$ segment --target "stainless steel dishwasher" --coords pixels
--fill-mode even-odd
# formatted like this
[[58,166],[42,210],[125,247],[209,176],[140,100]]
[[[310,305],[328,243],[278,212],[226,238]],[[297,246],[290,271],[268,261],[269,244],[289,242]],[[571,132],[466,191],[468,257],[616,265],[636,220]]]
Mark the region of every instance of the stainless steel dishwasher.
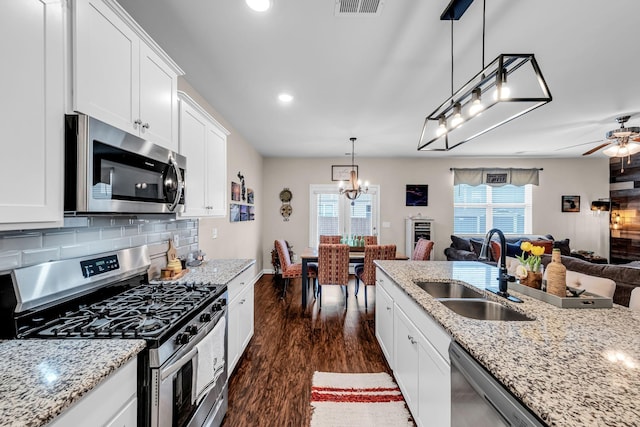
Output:
[[451,427],[486,427],[511,426],[524,427],[545,425],[513,396],[456,342],[452,341],[449,348],[451,371]]

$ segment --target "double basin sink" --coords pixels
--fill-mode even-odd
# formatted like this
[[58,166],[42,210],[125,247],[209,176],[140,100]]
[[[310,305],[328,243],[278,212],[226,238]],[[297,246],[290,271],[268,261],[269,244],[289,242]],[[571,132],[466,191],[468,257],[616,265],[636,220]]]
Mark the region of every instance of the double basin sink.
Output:
[[530,321],[534,319],[499,303],[487,300],[482,293],[469,287],[457,283],[445,282],[416,282],[416,285],[428,293],[435,298],[446,307],[459,315],[469,318],[481,320],[522,321]]

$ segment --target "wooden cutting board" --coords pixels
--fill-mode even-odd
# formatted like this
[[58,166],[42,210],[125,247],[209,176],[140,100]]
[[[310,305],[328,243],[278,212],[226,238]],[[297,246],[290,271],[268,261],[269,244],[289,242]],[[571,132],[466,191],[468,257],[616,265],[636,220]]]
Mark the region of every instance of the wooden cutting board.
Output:
[[167,252],[167,258],[168,262],[169,262],[177,257],[177,252],[173,242],[173,240],[169,240],[169,248]]

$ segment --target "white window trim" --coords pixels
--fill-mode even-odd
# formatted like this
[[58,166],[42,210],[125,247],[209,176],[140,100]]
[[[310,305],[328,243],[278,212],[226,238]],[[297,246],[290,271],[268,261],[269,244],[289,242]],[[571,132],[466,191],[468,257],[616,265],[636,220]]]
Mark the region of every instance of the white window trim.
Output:
[[[486,208],[487,227],[491,228],[491,224],[493,224],[493,208],[497,207],[504,208],[509,208],[514,207],[519,208],[523,207],[523,203],[512,204],[502,203],[490,203],[454,203],[453,208]],[[522,234],[532,234],[533,225],[532,216],[533,191],[531,183],[525,186],[525,195],[524,208],[525,212],[524,229],[524,233],[505,233],[506,235],[511,234],[517,235]],[[492,196],[493,187],[484,184],[488,189],[488,196]],[[490,230],[486,230],[484,234],[464,234],[470,236],[483,236]],[[454,191],[456,191],[456,186],[454,186]]]
[[[323,184],[310,184],[309,199],[309,238],[309,247],[317,247],[318,243],[314,238],[317,234],[317,230],[318,226],[317,221],[317,194],[340,194],[337,185]],[[375,235],[379,236],[378,240],[380,241],[380,185],[369,185],[368,190],[368,194],[372,195],[372,222]],[[348,215],[343,209],[342,214],[339,218],[339,226],[342,231],[341,234],[346,234],[345,226]],[[344,203],[350,203],[346,197],[342,196],[347,201]]]

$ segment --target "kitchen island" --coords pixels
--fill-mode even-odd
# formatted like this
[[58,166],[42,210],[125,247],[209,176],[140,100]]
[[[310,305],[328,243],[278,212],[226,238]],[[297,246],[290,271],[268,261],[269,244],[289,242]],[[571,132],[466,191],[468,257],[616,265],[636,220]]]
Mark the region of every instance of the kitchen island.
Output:
[[459,261],[449,262],[375,261],[381,270],[405,293],[423,309],[454,339],[514,395],[545,423],[554,426],[640,426],[640,313],[618,305],[608,309],[561,309],[516,292],[509,292],[525,301],[520,304],[512,303],[489,292],[485,292],[488,299],[502,303],[535,319],[523,322],[474,320],[455,313],[413,283],[419,281],[454,282],[473,286],[483,290],[489,286],[497,286],[497,268],[477,262]]
[[145,340],[79,340],[75,339],[59,340],[45,340],[29,339],[0,341],[0,371],[2,375],[0,386],[0,426],[11,426],[34,427],[45,425],[81,399],[136,356],[145,346]]

